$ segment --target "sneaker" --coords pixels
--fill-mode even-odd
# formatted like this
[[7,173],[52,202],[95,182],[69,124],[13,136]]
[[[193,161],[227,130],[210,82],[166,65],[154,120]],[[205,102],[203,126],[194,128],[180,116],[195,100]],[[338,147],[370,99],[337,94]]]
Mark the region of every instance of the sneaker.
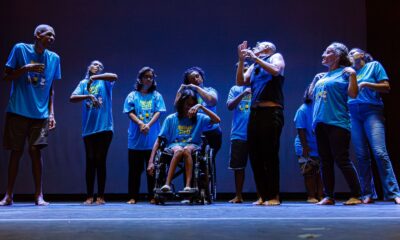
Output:
[[192,189],[193,188],[187,187],[186,187],[181,191],[186,192],[190,192]]
[[171,191],[171,187],[169,185],[166,185],[162,186],[160,190],[163,192],[170,192]]

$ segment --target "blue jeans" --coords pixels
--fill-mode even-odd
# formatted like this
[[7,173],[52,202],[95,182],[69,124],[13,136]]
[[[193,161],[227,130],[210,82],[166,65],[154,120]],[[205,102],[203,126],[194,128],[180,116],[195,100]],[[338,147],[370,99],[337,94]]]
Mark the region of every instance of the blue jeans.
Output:
[[400,197],[399,187],[391,164],[391,161],[387,152],[385,140],[385,129],[383,111],[383,107],[369,104],[350,104],[349,108],[351,116],[352,132],[352,140],[357,158],[358,162],[359,174],[363,197],[377,198],[371,168],[371,161],[370,148],[376,162],[380,177],[382,182],[385,200],[392,199],[396,197]]

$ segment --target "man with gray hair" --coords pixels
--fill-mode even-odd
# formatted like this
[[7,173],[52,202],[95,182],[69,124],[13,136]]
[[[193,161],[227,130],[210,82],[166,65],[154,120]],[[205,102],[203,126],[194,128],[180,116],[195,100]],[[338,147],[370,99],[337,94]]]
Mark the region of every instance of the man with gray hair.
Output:
[[41,153],[41,149],[47,146],[47,141],[48,131],[55,128],[55,123],[53,104],[54,99],[53,80],[61,79],[60,60],[59,55],[47,49],[55,42],[55,33],[53,27],[43,24],[36,27],[34,34],[34,44],[18,43],[13,47],[6,63],[3,79],[12,83],[11,92],[6,113],[4,133],[4,148],[11,151],[9,160],[8,175],[8,182],[5,197],[0,202],[0,206],[13,205],[13,190],[18,170],[19,162],[23,154],[24,147],[26,139],[28,142],[28,150],[32,163],[35,191],[34,197],[35,205],[42,206],[49,204],[44,200],[42,190],[42,169],[43,163]]
[[[280,205],[279,190],[279,181],[280,177],[279,168],[279,153],[280,137],[284,122],[283,111],[284,104],[283,89],[285,63],[282,55],[276,52],[276,47],[273,43],[265,41],[257,43],[253,49],[247,48],[247,41],[245,41],[238,46],[238,52],[239,62],[237,70],[236,82],[237,86],[250,85],[252,94],[251,101],[251,105],[247,131],[247,135],[249,150],[249,156],[254,175],[254,178],[260,198],[255,204],[261,205],[272,206]],[[245,59],[249,59],[254,62],[245,72],[244,70],[244,63]]]

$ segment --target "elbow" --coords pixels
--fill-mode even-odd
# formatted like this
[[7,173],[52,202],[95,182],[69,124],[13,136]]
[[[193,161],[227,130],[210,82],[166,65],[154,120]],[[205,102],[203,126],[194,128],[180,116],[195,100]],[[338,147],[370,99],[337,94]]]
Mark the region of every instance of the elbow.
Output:
[[70,104],[71,103],[75,103],[76,101],[75,96],[73,95],[71,95],[69,99]]

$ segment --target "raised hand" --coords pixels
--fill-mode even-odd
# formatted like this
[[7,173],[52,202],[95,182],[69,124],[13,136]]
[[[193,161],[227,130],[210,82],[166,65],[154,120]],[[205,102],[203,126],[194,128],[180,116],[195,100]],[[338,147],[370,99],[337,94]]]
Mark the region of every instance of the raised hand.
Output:
[[202,105],[200,104],[196,104],[196,105],[190,108],[188,113],[188,117],[191,118],[196,115],[200,107],[201,109]]
[[242,43],[238,45],[238,56],[240,61],[244,61],[246,57],[245,53],[242,51],[245,49],[247,49],[247,41],[243,41]]

